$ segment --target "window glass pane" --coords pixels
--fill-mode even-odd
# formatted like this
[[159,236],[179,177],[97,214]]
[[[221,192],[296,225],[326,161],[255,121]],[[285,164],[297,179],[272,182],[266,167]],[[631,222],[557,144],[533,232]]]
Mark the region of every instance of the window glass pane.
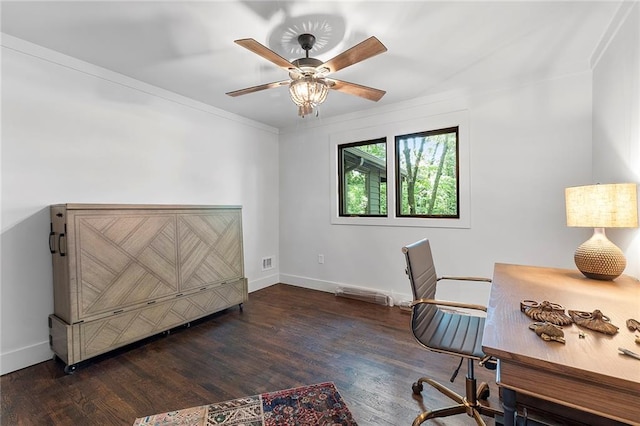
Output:
[[338,150],[339,168],[338,172],[340,216],[387,216],[387,193],[386,138],[376,140],[339,145]]
[[459,218],[458,168],[458,127],[450,128],[398,136],[396,136],[396,203],[397,217]]

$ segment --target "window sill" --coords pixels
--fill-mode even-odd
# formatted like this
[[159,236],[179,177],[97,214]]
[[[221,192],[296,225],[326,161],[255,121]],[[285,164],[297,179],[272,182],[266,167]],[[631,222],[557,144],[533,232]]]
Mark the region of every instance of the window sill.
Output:
[[403,227],[445,228],[457,228],[466,229],[470,228],[470,222],[468,218],[452,219],[438,219],[416,218],[380,217],[341,217],[333,215],[331,222],[332,225],[376,226]]

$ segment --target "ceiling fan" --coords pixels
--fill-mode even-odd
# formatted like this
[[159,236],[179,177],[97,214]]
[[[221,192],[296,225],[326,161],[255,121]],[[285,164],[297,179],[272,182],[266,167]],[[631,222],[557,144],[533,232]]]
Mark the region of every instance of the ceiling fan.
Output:
[[311,34],[306,33],[299,35],[297,39],[301,47],[305,52],[305,57],[297,59],[291,62],[252,38],[235,40],[237,44],[259,55],[289,72],[289,79],[255,86],[226,93],[228,95],[234,97],[259,91],[288,85],[291,99],[298,107],[298,115],[303,117],[317,111],[317,106],[324,102],[330,89],[357,96],[374,101],[380,100],[386,92],[382,90],[326,77],[330,74],[374,56],[388,50],[376,37],[371,37],[343,52],[328,61],[323,62],[315,58],[309,57],[309,51],[313,48],[316,38]]

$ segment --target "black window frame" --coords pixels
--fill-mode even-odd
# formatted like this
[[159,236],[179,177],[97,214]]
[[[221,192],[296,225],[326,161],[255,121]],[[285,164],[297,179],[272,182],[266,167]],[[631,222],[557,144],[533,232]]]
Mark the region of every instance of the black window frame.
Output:
[[[389,147],[387,137],[382,137],[363,141],[351,142],[337,145],[338,192],[338,217],[363,217],[384,218],[388,217],[388,198],[389,188],[387,174],[388,174],[389,154]],[[345,186],[344,163],[344,149],[367,145],[380,144],[382,143],[385,147],[385,170],[384,181],[386,185],[386,191],[387,195],[384,206],[385,210],[385,214],[354,214],[345,212],[346,208]]]
[[[394,146],[395,150],[394,154],[395,174],[394,180],[395,192],[395,212],[397,218],[414,218],[437,219],[460,219],[460,148],[460,130],[458,126],[444,128],[424,131],[395,136]],[[400,140],[413,137],[426,137],[455,132],[456,145],[455,156],[456,203],[456,215],[437,214],[433,215],[421,214],[402,214],[402,172],[400,166],[400,154],[401,156]]]

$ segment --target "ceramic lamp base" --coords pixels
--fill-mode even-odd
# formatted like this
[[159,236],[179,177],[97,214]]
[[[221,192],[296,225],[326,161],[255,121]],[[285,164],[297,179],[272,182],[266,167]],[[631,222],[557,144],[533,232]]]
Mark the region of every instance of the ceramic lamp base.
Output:
[[626,266],[626,260],[623,252],[606,237],[604,228],[595,228],[593,236],[577,248],[574,255],[574,260],[577,267],[586,277],[598,280],[613,280],[622,274]]

